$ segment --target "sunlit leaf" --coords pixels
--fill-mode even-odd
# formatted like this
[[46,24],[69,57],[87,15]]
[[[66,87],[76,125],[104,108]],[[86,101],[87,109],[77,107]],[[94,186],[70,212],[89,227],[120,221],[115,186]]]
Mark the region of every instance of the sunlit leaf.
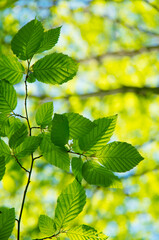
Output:
[[106,240],[108,237],[102,233],[98,233],[95,229],[89,226],[85,225],[82,225],[75,227],[68,230],[67,232],[67,236],[68,236],[70,240]]
[[51,139],[54,144],[58,146],[63,146],[68,142],[69,138],[69,126],[67,118],[64,114],[55,114],[53,120],[52,119],[51,135]]
[[7,144],[1,139],[0,140],[0,157],[4,156],[5,157],[5,161],[8,162],[11,158],[11,153],[9,148]]
[[89,161],[91,160],[87,161],[83,164],[83,166],[82,171],[84,179],[90,184],[107,187],[113,184],[116,185],[116,181],[118,181],[119,180],[117,176],[114,175],[111,171],[107,169],[103,166],[102,166],[98,163],[94,161]]
[[57,201],[57,205],[55,211],[55,222],[58,229],[65,228],[70,222],[72,220],[78,216],[78,215],[82,210],[84,206],[86,201],[86,197],[85,192],[82,186],[75,180],[64,190],[63,190]]
[[77,69],[77,63],[70,57],[61,53],[53,53],[49,55],[48,55],[43,58],[39,60],[32,66],[33,68],[33,73],[37,80],[41,82],[53,84],[61,84],[70,80],[76,75]]
[[9,141],[9,145],[11,148],[15,148],[22,143],[25,138],[28,134],[27,126],[24,124],[22,124],[14,133],[10,138]]
[[31,59],[38,49],[40,45],[43,38],[43,30],[44,32],[41,22],[36,19],[34,19],[22,27],[13,38],[11,42],[11,47],[13,52],[19,59],[24,60]]
[[54,219],[52,219],[49,217],[45,215],[40,215],[39,220],[39,228],[42,233],[47,234],[47,236],[50,236],[54,234],[56,230],[56,226],[53,220]]
[[15,108],[17,104],[17,99],[16,92],[13,86],[6,81],[4,80],[0,80],[0,112],[4,113],[8,113],[13,111]]
[[108,144],[96,154],[96,156],[98,159],[98,161],[108,169],[115,172],[123,172],[128,171],[137,165],[143,158],[136,149],[132,145],[125,142],[113,142],[109,144]]
[[8,240],[8,239],[10,236],[13,230],[14,224],[15,226],[15,212],[14,208],[8,209],[9,208],[0,207],[0,240]]
[[44,33],[43,39],[40,45],[40,47],[37,52],[37,53],[41,53],[42,52],[50,49],[54,47],[58,40],[60,33],[60,31],[61,27],[56,27],[58,28],[51,29],[45,32]]
[[74,157],[73,157],[71,162],[72,170],[73,173],[76,178],[79,182],[81,182],[83,177],[82,174],[82,170],[83,162],[81,158],[79,157],[80,158]]
[[98,125],[97,126],[93,128],[90,132],[81,138],[79,140],[79,145],[82,150],[86,151],[90,150],[92,151],[96,151],[100,149],[105,146],[105,144],[109,141],[111,136],[112,136],[116,123],[117,115],[113,116],[105,118],[101,118],[94,121],[94,124]]
[[3,55],[0,59],[0,79],[6,79],[9,83],[14,84],[19,83],[22,79],[24,71],[24,68],[20,62],[13,56],[8,56]]
[[53,102],[45,102],[47,103],[43,103],[38,109],[35,116],[36,122],[39,125],[43,128],[44,128],[51,122],[53,113]]

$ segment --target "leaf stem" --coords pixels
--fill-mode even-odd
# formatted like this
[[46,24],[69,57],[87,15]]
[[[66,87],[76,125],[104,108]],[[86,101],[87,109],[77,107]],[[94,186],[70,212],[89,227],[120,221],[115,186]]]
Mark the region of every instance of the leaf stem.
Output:
[[19,161],[17,157],[14,155],[14,157],[16,160],[16,161],[22,169],[29,173],[29,170],[28,170],[22,166],[22,165]]
[[32,239],[35,240],[39,240],[52,239],[53,237],[57,237],[60,233],[66,233],[64,232],[59,232],[55,234],[54,234],[51,236],[46,237],[38,239]]

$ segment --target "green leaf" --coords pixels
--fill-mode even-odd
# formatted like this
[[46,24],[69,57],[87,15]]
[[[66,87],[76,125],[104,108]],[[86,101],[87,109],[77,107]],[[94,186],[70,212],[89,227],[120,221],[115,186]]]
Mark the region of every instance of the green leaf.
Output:
[[44,157],[49,163],[66,171],[69,171],[70,167],[70,161],[68,153],[65,148],[62,148],[54,145],[51,141],[50,135],[48,134],[47,136],[46,133],[43,137],[40,147],[41,150]]
[[68,143],[69,137],[69,126],[67,118],[64,114],[55,114],[53,119],[52,121],[51,136],[51,140],[55,145],[63,147],[61,146],[63,146]]
[[86,197],[85,192],[82,186],[75,180],[64,190],[63,190],[57,201],[57,205],[55,211],[55,222],[58,229],[65,228],[70,222],[72,220],[77,217],[77,216],[82,210],[84,206],[86,201]]
[[9,140],[9,144],[10,148],[15,148],[22,143],[28,134],[28,130],[26,125],[24,124],[22,124],[14,133],[10,138]]
[[5,158],[6,157],[2,156],[0,158],[0,179],[1,181],[5,173]]
[[96,125],[96,124],[92,122],[88,119],[77,113],[65,113],[66,117],[67,116],[69,124],[69,135],[70,139],[78,139],[86,134],[92,130]]
[[0,140],[0,157],[4,156],[5,158],[5,162],[7,163],[11,158],[12,157],[11,154],[10,150],[7,144],[1,139]]
[[6,114],[2,113],[0,113],[0,136],[5,137],[6,136],[5,127],[6,122],[8,118]]
[[43,39],[41,43],[40,47],[37,52],[38,53],[40,53],[50,49],[54,47],[58,40],[60,33],[61,27],[56,27],[58,28],[51,29],[45,32],[44,33]]
[[11,47],[13,52],[19,59],[24,60],[31,59],[38,49],[40,45],[43,38],[43,27],[41,23],[41,22],[36,19],[34,19],[21,28],[18,32],[14,37],[11,42]]
[[137,165],[143,158],[136,149],[132,145],[125,142],[113,142],[109,144],[108,144],[102,149],[98,152],[97,152],[96,156],[98,159],[98,161],[108,169],[115,172],[124,172],[128,171]]
[[44,128],[51,122],[53,113],[53,102],[47,102],[43,104],[38,108],[38,109],[35,116],[36,121],[37,125],[39,125],[43,128]]
[[36,81],[36,78],[34,76],[32,72],[28,75],[27,82],[32,83]]
[[14,208],[8,209],[9,208],[0,207],[0,240],[8,240],[8,239],[10,236],[13,230],[15,223],[15,212]]
[[41,82],[52,84],[61,84],[70,80],[76,75],[77,69],[78,69],[77,64],[73,59],[61,53],[53,53],[49,55],[48,55],[43,58],[39,60],[32,66],[33,68],[33,73],[36,79]]
[[81,138],[79,140],[79,147],[86,152],[89,150],[91,151],[95,151],[99,150],[104,147],[106,143],[110,140],[110,138],[112,135],[115,127],[117,116],[118,115],[116,115],[109,117],[105,118],[101,118],[94,121],[94,122],[97,126],[93,128],[90,132]]
[[79,182],[81,182],[83,177],[82,174],[82,170],[83,162],[81,158],[79,157],[80,158],[74,157],[73,157],[71,162],[72,170],[73,173],[76,178]]
[[16,156],[16,157],[20,159],[26,156],[30,155],[37,149],[40,144],[41,140],[41,138],[37,136],[30,136],[26,138],[25,138],[24,142],[19,145],[14,151],[14,153]]
[[102,233],[98,233],[95,229],[89,226],[85,225],[79,225],[81,226],[77,226],[68,230],[67,232],[67,236],[68,236],[70,240],[106,240],[108,237]]
[[8,113],[12,112],[15,108],[17,104],[17,99],[16,92],[13,86],[6,81],[4,80],[0,80],[0,112],[4,113]]
[[22,79],[24,71],[24,67],[22,65],[17,59],[16,57],[12,56],[8,56],[3,55],[0,59],[0,79],[7,79],[10,84],[14,84],[19,83]]
[[21,122],[19,118],[12,117],[8,117],[4,123],[3,125],[4,129],[4,131],[7,137],[9,138],[21,127],[23,123]]
[[40,215],[39,220],[39,228],[42,233],[47,234],[47,236],[53,235],[54,234],[56,230],[56,226],[53,220],[54,219],[52,219],[49,217],[45,215]]
[[88,160],[90,161],[86,161],[83,165],[82,171],[84,179],[90,184],[107,187],[112,185],[116,186],[117,181],[119,181],[118,177],[114,175],[111,171],[107,169],[103,166],[102,166],[98,163],[94,161],[92,161]]

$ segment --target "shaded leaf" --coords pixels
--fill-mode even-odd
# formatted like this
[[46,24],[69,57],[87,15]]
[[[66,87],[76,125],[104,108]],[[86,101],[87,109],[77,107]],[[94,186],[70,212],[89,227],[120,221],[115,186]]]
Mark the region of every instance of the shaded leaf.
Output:
[[45,102],[47,103],[43,103],[38,109],[35,116],[36,121],[37,125],[39,125],[43,128],[44,128],[51,122],[53,113],[53,102]]
[[24,124],[22,124],[14,133],[10,138],[9,141],[9,145],[11,148],[15,148],[19,145],[21,144],[28,134],[28,130],[26,125]]
[[53,120],[52,119],[51,136],[51,140],[55,145],[59,146],[63,146],[68,143],[69,137],[69,126],[67,118],[64,114],[55,114]]
[[82,174],[82,170],[83,162],[81,158],[79,157],[80,158],[74,157],[73,157],[71,162],[72,170],[73,173],[76,178],[79,182],[81,182],[83,177]]
[[12,112],[15,108],[17,104],[17,99],[16,92],[13,86],[6,81],[4,80],[0,80],[0,112],[4,113],[8,113]]
[[91,160],[87,161],[83,164],[83,166],[82,171],[84,179],[90,184],[107,187],[115,183],[116,185],[116,181],[119,181],[118,177],[114,175],[111,171],[107,169],[103,166],[102,166],[98,163],[94,161],[89,161]]
[[82,225],[75,227],[68,230],[67,232],[67,236],[68,236],[70,240],[106,240],[108,237],[102,233],[98,233],[95,229],[89,226],[85,225]]
[[24,71],[24,68],[20,62],[13,56],[8,56],[3,55],[0,59],[0,78],[8,80],[9,83],[14,84],[19,83],[22,79]]
[[70,139],[78,139],[86,134],[93,129],[96,125],[96,124],[92,122],[88,119],[77,113],[65,113],[66,117],[67,116],[69,124],[69,133]]
[[13,38],[11,42],[11,47],[13,52],[19,59],[24,60],[31,59],[38,49],[42,40],[43,36],[43,27],[41,23],[41,22],[36,19],[34,19],[22,27]]
[[57,205],[55,211],[55,222],[58,229],[65,228],[70,222],[72,220],[77,217],[77,216],[82,210],[84,206],[86,201],[86,197],[85,192],[82,186],[75,180],[70,184],[69,185],[65,190],[63,190],[57,201]]
[[54,219],[52,219],[49,217],[45,215],[40,215],[39,220],[39,228],[42,233],[47,234],[47,236],[52,235],[54,234],[56,230],[56,226],[53,220]]
[[53,84],[61,84],[70,80],[76,75],[77,69],[77,63],[71,58],[61,53],[53,53],[49,55],[48,55],[43,58],[39,60],[32,66],[33,68],[33,73],[36,79],[41,82]]
[[45,32],[44,33],[43,39],[40,45],[40,47],[37,52],[38,53],[40,53],[50,49],[54,47],[58,40],[60,33],[60,31],[61,27],[56,27],[58,28],[51,29]]
[[12,158],[10,150],[7,144],[1,139],[0,140],[0,157],[4,156],[5,157],[5,161],[6,163]]
[[116,115],[109,117],[105,118],[101,118],[94,121],[94,122],[97,126],[93,128],[90,132],[81,138],[79,140],[79,146],[82,150],[87,151],[89,150],[94,151],[100,150],[101,148],[105,146],[105,144],[109,141],[111,136],[112,136],[116,123],[117,115]]
[[8,240],[8,239],[10,236],[13,230],[15,223],[15,212],[14,208],[8,209],[9,208],[0,207],[0,213],[1,211],[0,216],[0,240]]
[[115,172],[124,172],[128,171],[137,165],[143,158],[136,149],[132,145],[125,142],[113,142],[109,144],[108,144],[96,154],[96,156],[98,159],[98,161],[108,169]]
[[5,158],[6,157],[2,156],[0,158],[0,179],[1,181],[5,173]]
[[51,141],[50,135],[48,134],[47,136],[46,133],[43,137],[40,147],[40,148],[45,159],[51,164],[64,170],[69,171],[70,167],[70,161],[68,153],[65,148],[62,148],[54,145]]
[[36,78],[34,76],[32,72],[28,75],[27,82],[32,83],[36,81]]

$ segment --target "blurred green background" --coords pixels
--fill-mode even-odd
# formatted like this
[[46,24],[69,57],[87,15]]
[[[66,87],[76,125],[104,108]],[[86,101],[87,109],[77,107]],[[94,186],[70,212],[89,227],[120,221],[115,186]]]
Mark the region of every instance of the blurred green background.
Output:
[[[76,59],[79,63],[78,75],[72,80],[60,86],[47,85],[37,82],[28,85],[29,93],[29,115],[33,126],[35,122],[34,116],[38,105],[49,100],[54,101],[54,112],[59,113],[71,111],[79,113],[91,119],[118,114],[117,126],[112,140],[126,141],[137,147],[139,151],[145,159],[136,168],[125,174],[121,174],[124,189],[113,189],[90,186],[83,182],[87,195],[87,203],[84,210],[74,222],[74,224],[84,223],[92,226],[108,235],[110,240],[159,240],[159,176],[158,172],[159,166],[159,138],[158,134],[159,126],[159,0],[81,0],[17,0],[0,0],[0,54],[12,54],[10,47],[11,40],[15,33],[25,24],[36,17],[43,22],[45,29],[62,26],[59,42],[50,52],[58,51],[69,55]],[[37,223],[40,214],[47,214],[53,218],[57,198],[63,188],[72,181],[73,176],[49,164],[42,158],[36,162],[23,215],[22,228],[24,240],[40,237]],[[18,215],[26,179],[26,175],[15,162],[10,162],[7,166],[7,170],[0,187],[0,205],[15,207]],[[23,113],[24,99],[24,83],[14,85],[18,93],[19,101],[16,112]],[[16,226],[14,232],[10,239],[16,239]],[[29,160],[25,158],[23,164],[26,168]]]

